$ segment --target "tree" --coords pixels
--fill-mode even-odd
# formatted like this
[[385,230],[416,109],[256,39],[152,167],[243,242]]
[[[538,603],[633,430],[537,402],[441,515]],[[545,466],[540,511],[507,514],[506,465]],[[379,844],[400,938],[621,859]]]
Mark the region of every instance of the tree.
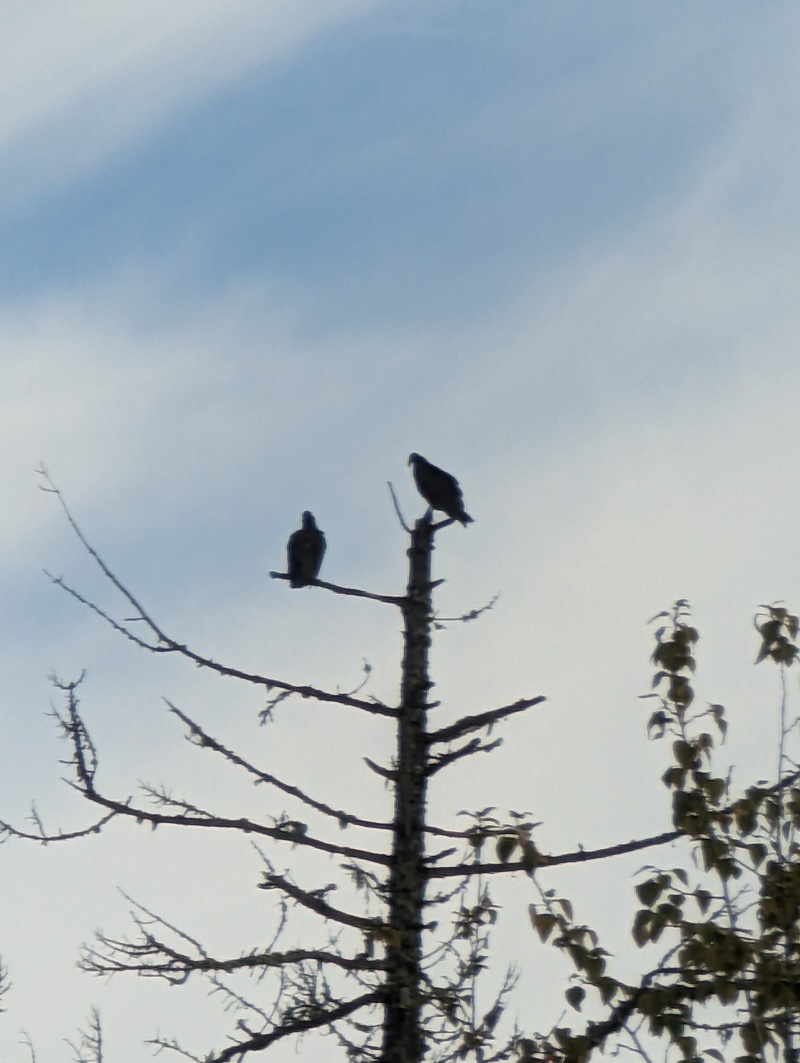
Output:
[[[438,620],[433,605],[432,555],[437,538],[454,520],[434,521],[430,509],[409,529],[408,582],[404,595],[380,594],[312,579],[312,587],[398,610],[403,620],[401,683],[398,704],[249,673],[200,654],[163,630],[87,539],[44,469],[45,489],[55,494],[77,538],[134,616],[120,620],[59,577],[52,581],[134,644],[155,654],[177,655],[204,669],[264,690],[267,700],[260,719],[268,720],[282,701],[293,696],[346,706],[388,721],[396,732],[391,764],[366,763],[392,790],[394,813],[389,823],[333,806],[230,748],[176,705],[167,703],[192,742],[336,830],[326,832],[280,810],[269,820],[219,815],[162,787],[144,787],[140,798],[112,796],[97,784],[99,756],[78,703],[80,681],[55,681],[65,700],[57,721],[69,748],[75,787],[101,814],[90,826],[67,835],[0,824],[5,834],[42,843],[92,835],[120,819],[177,829],[235,832],[246,841],[335,856],[362,901],[359,908],[333,902],[334,883],[319,887],[276,869],[273,851],[263,853],[263,888],[275,897],[280,916],[274,941],[238,955],[214,956],[196,936],[134,902],[134,935],[129,938],[99,934],[81,955],[81,968],[97,975],[136,973],[178,984],[204,977],[238,1017],[227,1044],[198,1050],[177,1039],[156,1037],[151,1044],[206,1063],[242,1060],[313,1030],[330,1032],[348,1058],[393,1063],[455,1060],[581,1063],[623,1045],[648,1060],[659,1041],[667,1059],[728,1058],[734,1047],[741,1063],[772,1058],[797,1060],[800,993],[800,771],[789,755],[794,726],[787,719],[786,671],[797,657],[798,618],[781,606],[763,606],[757,618],[762,659],[777,663],[783,684],[777,778],[734,797],[728,780],[712,772],[716,736],[725,738],[726,713],[718,703],[694,710],[694,652],[698,638],[684,600],[660,615],[649,731],[653,739],[671,737],[673,761],[662,778],[672,796],[672,826],[654,835],[600,849],[544,854],[534,843],[535,826],[526,812],[497,816],[491,806],[469,814],[466,828],[455,830],[428,822],[425,790],[431,777],[465,759],[497,748],[492,729],[544,700],[539,694],[432,728],[428,650]],[[505,1020],[515,980],[510,969],[486,1010],[478,1005],[478,980],[490,961],[489,937],[498,913],[488,886],[495,877],[528,875],[539,894],[529,915],[537,937],[566,955],[574,969],[564,993],[574,1018],[544,1025],[537,1014],[523,1015],[518,1027]],[[547,886],[548,870],[566,864],[586,865],[679,840],[686,842],[684,867],[642,869],[631,931],[647,962],[635,981],[616,975],[594,929],[576,919],[572,903]],[[102,1063],[100,1019],[95,1015],[75,1051],[82,1063]],[[297,911],[319,919],[324,935],[307,946],[290,940]],[[253,998],[240,979],[276,972],[276,985]],[[385,838],[384,847],[343,843],[344,830]],[[484,610],[477,610],[455,620],[473,620]]]

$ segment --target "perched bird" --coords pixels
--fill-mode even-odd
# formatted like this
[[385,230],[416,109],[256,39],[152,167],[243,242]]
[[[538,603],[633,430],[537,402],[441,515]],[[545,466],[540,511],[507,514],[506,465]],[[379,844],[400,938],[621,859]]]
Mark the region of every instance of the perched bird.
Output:
[[460,522],[465,526],[473,520],[464,510],[462,492],[456,479],[450,474],[429,462],[419,454],[411,453],[408,464],[413,466],[413,473],[416,485],[420,493],[433,509],[443,512],[449,517]]
[[307,510],[302,516],[302,528],[292,533],[287,543],[288,570],[290,586],[294,588],[307,585],[317,578],[326,548],[325,534],[317,527],[313,514]]

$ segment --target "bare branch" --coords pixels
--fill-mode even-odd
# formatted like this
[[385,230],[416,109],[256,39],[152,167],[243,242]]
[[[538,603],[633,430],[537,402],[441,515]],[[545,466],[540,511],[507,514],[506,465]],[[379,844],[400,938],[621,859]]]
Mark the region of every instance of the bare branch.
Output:
[[384,966],[383,962],[363,956],[345,957],[324,950],[294,949],[283,952],[252,952],[228,959],[215,958],[205,954],[194,957],[173,948],[150,934],[144,935],[140,943],[113,939],[98,933],[98,939],[108,954],[104,954],[95,949],[84,949],[79,964],[80,970],[100,976],[116,973],[133,973],[146,977],[162,977],[174,984],[183,984],[191,974],[229,974],[236,971],[282,967],[309,961],[332,965],[347,971],[381,971]]
[[397,774],[396,770],[385,768],[377,764],[367,757],[364,757],[364,761],[371,770],[381,777],[388,781],[392,781],[396,778]]
[[[155,653],[175,653],[192,661],[200,667],[206,668],[226,677],[240,679],[253,685],[264,686],[268,691],[274,688],[306,698],[354,707],[375,714],[396,719],[398,710],[373,701],[355,698],[345,694],[328,692],[308,685],[298,685],[225,666],[192,650],[188,646],[178,643],[160,630],[148,615],[143,613],[134,620],[145,622],[157,640],[155,644],[139,637],[69,585],[60,577],[54,577],[47,573],[52,582],[106,621],[112,628],[140,647]],[[115,579],[115,587],[119,585]]]
[[547,699],[543,696],[538,696],[533,698],[521,699],[512,704],[476,715],[465,717],[446,727],[428,734],[427,739],[429,745],[442,742],[447,742],[485,726],[490,726],[496,722],[541,703]]
[[[5,965],[4,965],[0,959],[0,999],[8,992],[11,987],[11,984],[8,978],[8,971]],[[0,1007],[0,1013],[6,1010],[1,1004]]]
[[[690,835],[684,830],[674,829],[660,834],[592,850],[580,848],[576,851],[560,854],[537,854],[536,868],[588,862],[606,859],[667,844]],[[530,862],[519,860],[506,863],[470,863],[435,869],[429,872],[428,878],[441,878],[487,874],[514,873],[520,871],[530,872]],[[800,771],[793,773],[777,783],[763,789],[765,795],[781,792],[800,779]],[[462,834],[455,832],[449,832],[441,828],[428,828],[429,833],[450,837],[469,836],[475,830],[468,830]],[[504,834],[506,830],[492,828],[484,834]],[[731,813],[733,804],[720,810],[720,814]]]
[[69,832],[60,831],[56,834],[50,835],[43,832],[36,833],[26,832],[14,827],[10,824],[0,820],[0,833],[26,841],[34,841],[44,844],[72,840],[99,833],[104,826],[117,816],[118,812],[111,812],[101,818],[89,827]]
[[[302,585],[307,586],[313,586],[346,596],[354,596],[384,603],[402,606],[405,600],[402,596],[383,595],[354,588],[341,586],[317,579],[310,579]],[[291,578],[289,573],[270,571],[270,578],[287,581]]]
[[443,617],[437,615],[433,617],[434,626],[438,627],[446,623],[465,622],[469,622],[479,618],[484,613],[492,609],[501,595],[498,591],[487,604],[483,606],[456,617]]
[[198,746],[211,749],[220,754],[232,764],[243,769],[253,776],[258,782],[273,786],[282,792],[297,799],[309,807],[323,814],[336,819],[341,827],[357,826],[369,829],[392,830],[392,824],[384,822],[363,819],[343,810],[336,809],[310,797],[297,787],[282,781],[276,777],[259,769],[212,737],[194,721],[164,697],[167,707],[187,726]]
[[23,1039],[21,1043],[25,1045],[29,1052],[29,1063],[37,1063],[37,1059],[34,1045],[29,1035],[26,1031],[22,1030],[21,1033]]
[[[308,698],[355,707],[371,713],[396,718],[397,709],[381,705],[379,703],[321,690],[308,685],[298,685],[228,667],[199,654],[168,636],[156,623],[140,603],[114,574],[97,551],[91,545],[84,535],[58,489],[42,466],[39,471],[49,485],[41,489],[56,495],[69,523],[78,539],[106,577],[137,613],[130,621],[144,623],[155,639],[154,644],[137,635],[66,583],[62,577],[55,577],[47,573],[52,582],[94,612],[118,632],[141,647],[155,653],[176,653],[192,661],[197,665],[227,677],[240,679],[251,684],[287,691]],[[391,599],[397,604],[404,599]]]
[[[289,1019],[267,1033],[253,1035],[246,1040],[207,1057],[206,1063],[227,1063],[232,1060],[240,1060],[249,1052],[262,1050],[285,1038],[315,1029],[329,1026],[363,1008],[383,1002],[383,993],[373,990],[349,1001],[339,1003],[332,1007],[324,1008],[305,1009],[307,1013]],[[173,1047],[163,1042],[156,1041],[151,1043],[168,1047]]]
[[[683,830],[672,830],[661,834],[595,850],[580,849],[574,852],[552,855],[538,853],[535,868],[548,867],[573,863],[581,863],[603,859],[666,844],[686,835]],[[506,863],[473,863],[435,869],[429,872],[429,878],[440,878],[486,874],[512,873],[523,871],[529,874],[531,870],[530,861],[517,860]]]
[[312,848],[333,854],[389,866],[390,857],[380,853],[331,843],[308,835],[304,825],[292,821],[269,827],[245,818],[235,819],[217,816],[184,802],[174,802],[185,810],[183,814],[170,815],[149,811],[133,804],[131,798],[121,801],[108,798],[96,790],[94,783],[94,767],[89,771],[85,764],[86,748],[93,750],[87,730],[78,713],[74,683],[65,687],[68,693],[69,724],[62,724],[73,746],[73,763],[78,779],[74,786],[88,800],[115,813],[135,819],[138,823],[147,822],[154,826],[165,825],[242,831],[246,834],[254,834]]
[[288,878],[268,869],[264,874],[265,881],[259,885],[260,890],[278,889],[304,907],[324,917],[346,926],[350,926],[365,932],[372,931],[378,925],[374,919],[351,915],[328,904],[323,898],[329,889],[310,891],[304,890],[292,883]]
[[116,801],[102,795],[95,790],[79,789],[88,800],[140,822],[147,822],[154,826],[177,826],[239,831],[246,834],[253,834],[315,849],[324,852],[388,866],[391,858],[384,854],[328,842],[306,834],[300,829],[303,825],[289,822],[283,827],[268,827],[246,818],[237,819],[215,816],[198,808],[193,813],[171,815],[151,812],[132,804],[130,799],[125,802]]
[[402,527],[409,534],[411,534],[412,530],[405,521],[399,505],[397,497],[391,481],[387,481],[387,485],[389,488],[392,498],[396,514]]
[[437,756],[425,769],[425,774],[430,777],[441,769],[458,760],[476,753],[487,753],[492,751],[502,744],[503,739],[499,738],[485,745],[480,738],[473,738],[465,745],[455,750]]
[[75,1063],[104,1063],[102,1027],[98,1010],[93,1007],[89,1019],[88,1029],[80,1031],[80,1040],[79,1044],[68,1041],[69,1046],[75,1054],[74,1059]]

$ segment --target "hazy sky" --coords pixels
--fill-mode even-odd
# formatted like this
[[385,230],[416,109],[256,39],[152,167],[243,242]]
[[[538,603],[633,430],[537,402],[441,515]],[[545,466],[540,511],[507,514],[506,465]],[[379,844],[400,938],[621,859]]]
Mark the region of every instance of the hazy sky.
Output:
[[[326,800],[388,810],[387,796],[360,758],[389,756],[391,728],[346,709],[287,702],[270,729],[257,728],[260,694],[135,649],[46,582],[45,567],[127,616],[73,540],[53,497],[39,491],[35,468],[44,461],[96,547],[172,636],[234,666],[330,688],[355,686],[368,659],[377,697],[395,698],[400,644],[392,610],[269,581],[305,508],[328,535],[327,578],[391,594],[403,589],[406,545],[385,482],[392,480],[409,520],[423,511],[405,462],[413,449],[458,474],[475,524],[442,533],[435,558],[442,614],[462,613],[503,592],[482,622],[440,632],[431,655],[444,719],[542,693],[548,703],[504,728],[505,748],[438,779],[430,799],[443,820],[465,806],[532,809],[547,850],[611,844],[667,826],[666,749],[645,740],[651,616],[685,595],[700,629],[698,696],[730,707],[735,778],[748,783],[773,766],[778,680],[765,666],[755,669],[754,607],[779,598],[800,609],[798,431],[800,230],[800,10],[795,3],[410,2],[355,0],[141,0],[136,5],[83,0],[6,0],[0,19],[0,423],[2,435],[0,816],[23,824],[33,799],[50,830],[88,824],[92,814],[62,783],[48,675],[86,676],[82,697],[108,791],[125,798],[142,778],[239,815],[280,815],[282,803],[242,785],[187,744],[159,699],[169,697],[225,741]],[[109,1060],[148,1060],[147,1035],[174,1034],[199,1053],[223,1045],[227,1021],[203,994],[133,981],[104,985],[74,971],[77,948],[98,927],[124,934],[128,907],[116,886],[231,954],[270,940],[272,896],[257,890],[259,859],[243,843],[179,837],[119,823],[100,838],[42,849],[12,841],[0,849],[0,949],[15,985],[0,1019],[0,1058],[28,1061],[21,1030],[31,1034],[39,1063],[59,1063],[93,1002],[104,1015]],[[497,950],[522,966],[531,994],[518,1004],[522,1024],[554,1021],[559,1006],[536,981],[545,956],[526,924],[530,883],[507,885]],[[626,941],[625,911],[600,902],[606,871],[577,869],[557,882],[587,899],[582,917]],[[311,1040],[270,1053],[278,1060],[330,1058]],[[641,860],[613,871],[622,899]],[[331,870],[308,863],[305,885],[325,884]]]

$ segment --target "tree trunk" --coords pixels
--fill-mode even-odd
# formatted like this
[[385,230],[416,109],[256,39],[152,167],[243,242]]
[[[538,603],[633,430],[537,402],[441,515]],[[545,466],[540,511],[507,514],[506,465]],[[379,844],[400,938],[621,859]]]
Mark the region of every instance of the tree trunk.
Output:
[[389,887],[390,940],[387,947],[388,966],[383,1045],[381,1063],[419,1063],[423,1056],[424,1046],[420,1025],[421,1005],[421,940],[425,882],[424,839],[427,751],[426,737],[429,682],[428,655],[432,609],[431,596],[431,558],[433,547],[432,525],[429,514],[416,523],[411,539],[407,600],[404,606],[404,650],[401,687],[401,709],[398,725],[397,757],[395,787],[394,842]]

